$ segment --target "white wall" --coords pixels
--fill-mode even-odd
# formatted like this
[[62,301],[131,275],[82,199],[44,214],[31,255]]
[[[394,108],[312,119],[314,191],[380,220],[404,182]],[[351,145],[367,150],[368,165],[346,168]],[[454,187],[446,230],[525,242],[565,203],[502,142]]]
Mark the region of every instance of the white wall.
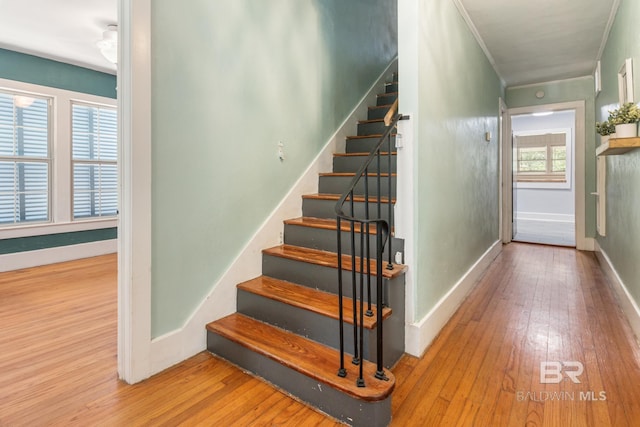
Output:
[[[552,220],[568,220],[575,215],[575,173],[570,173],[569,188],[558,188],[557,184],[518,183],[514,203],[515,210],[518,217],[542,218]],[[571,129],[571,147],[575,147],[575,111],[554,112],[551,116],[535,117],[530,115],[512,116],[512,129],[514,133],[539,130],[564,129]],[[575,150],[572,149],[572,165],[575,165]],[[536,188],[543,185],[557,188]]]

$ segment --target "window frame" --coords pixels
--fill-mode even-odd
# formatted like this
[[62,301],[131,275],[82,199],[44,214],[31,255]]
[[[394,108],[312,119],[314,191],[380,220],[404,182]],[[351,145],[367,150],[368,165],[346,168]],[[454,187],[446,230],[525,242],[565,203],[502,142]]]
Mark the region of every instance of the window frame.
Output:
[[[119,217],[98,217],[79,220],[73,220],[72,180],[71,123],[71,101],[117,107],[116,99],[28,83],[21,82],[0,78],[0,89],[10,92],[22,92],[51,98],[50,114],[51,118],[49,125],[51,129],[49,145],[49,156],[51,160],[49,174],[50,187],[49,192],[49,222],[27,223],[20,223],[0,227],[0,240],[5,239],[26,237],[118,227]],[[118,152],[118,163],[121,157]]]
[[[11,224],[0,224],[0,230],[18,226],[36,224],[46,224],[52,222],[52,211],[51,207],[52,201],[51,193],[53,176],[52,171],[53,143],[52,145],[53,129],[52,123],[53,115],[53,101],[51,97],[47,95],[38,93],[5,88],[0,86],[0,92],[12,96],[22,96],[32,98],[44,99],[47,103],[47,157],[11,156],[7,156],[0,154],[0,162],[27,163],[47,164],[47,219],[40,221],[15,222]],[[14,122],[14,131],[17,126]]]
[[[574,154],[572,149],[573,145],[573,140],[572,129],[567,128],[525,131],[513,132],[514,142],[513,168],[514,182],[517,188],[532,188],[565,189],[571,188],[573,179],[573,170]],[[566,166],[564,174],[529,174],[518,174],[518,149],[515,139],[517,137],[543,135],[547,134],[565,134],[566,160]],[[561,144],[547,144],[547,165],[548,169],[552,160],[549,155],[551,146],[558,146]]]
[[70,170],[71,176],[71,218],[73,222],[90,221],[100,218],[104,219],[113,218],[117,218],[117,213],[113,215],[98,215],[86,217],[75,217],[75,208],[74,204],[75,196],[75,188],[74,167],[76,164],[99,165],[114,165],[118,171],[118,159],[119,155],[117,155],[116,160],[86,159],[82,160],[75,160],[73,156],[73,106],[75,105],[87,107],[108,109],[116,111],[117,116],[117,106],[100,103],[90,102],[79,100],[71,100],[69,107],[69,109],[71,120],[71,131],[70,135],[71,139],[71,160],[70,158],[71,166]]

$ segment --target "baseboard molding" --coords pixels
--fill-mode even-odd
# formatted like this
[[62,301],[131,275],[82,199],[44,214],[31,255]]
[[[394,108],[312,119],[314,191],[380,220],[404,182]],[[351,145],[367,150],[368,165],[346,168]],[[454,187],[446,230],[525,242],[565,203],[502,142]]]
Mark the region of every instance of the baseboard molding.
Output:
[[117,252],[117,239],[111,239],[109,240],[99,241],[74,245],[63,246],[51,248],[0,255],[0,272],[3,272],[52,264],[86,258],[108,254]]
[[629,292],[627,288],[614,267],[610,259],[604,250],[600,246],[596,240],[595,247],[595,252],[598,259],[607,278],[612,283],[623,311],[628,320],[637,342],[640,346],[640,308]]
[[408,324],[406,330],[405,351],[413,356],[420,357],[452,316],[479,279],[491,263],[500,253],[502,249],[502,241],[496,241],[478,260],[463,276],[423,319],[416,323]]
[[262,267],[262,249],[279,244],[284,229],[283,220],[301,216],[302,212],[302,195],[318,192],[318,173],[332,171],[333,153],[344,150],[346,137],[355,133],[357,122],[367,115],[368,105],[374,105],[377,94],[383,91],[385,80],[397,66],[397,58],[384,71],[326,144],[322,150],[294,185],[278,206],[274,209],[249,242],[241,251],[218,282],[214,284],[210,292],[181,328],[151,340],[151,376],[206,349],[206,324],[236,311],[236,284],[260,276]]

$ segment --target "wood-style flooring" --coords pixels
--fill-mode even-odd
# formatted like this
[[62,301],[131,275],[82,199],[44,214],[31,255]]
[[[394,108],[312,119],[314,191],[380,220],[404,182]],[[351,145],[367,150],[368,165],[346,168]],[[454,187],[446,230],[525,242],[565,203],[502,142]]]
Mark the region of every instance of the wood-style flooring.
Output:
[[[421,359],[405,355],[393,370],[397,383],[393,399],[393,426],[461,425],[466,426],[636,426],[640,419],[640,349],[593,254],[565,248],[513,243],[506,247]],[[0,274],[0,426],[78,426],[201,425],[205,426],[332,425],[337,423],[208,353],[200,354],[137,385],[130,386],[118,381],[116,369],[116,259],[114,255]],[[540,362],[566,362],[560,384],[541,384]],[[575,372],[577,361],[585,367],[575,384],[566,372]]]

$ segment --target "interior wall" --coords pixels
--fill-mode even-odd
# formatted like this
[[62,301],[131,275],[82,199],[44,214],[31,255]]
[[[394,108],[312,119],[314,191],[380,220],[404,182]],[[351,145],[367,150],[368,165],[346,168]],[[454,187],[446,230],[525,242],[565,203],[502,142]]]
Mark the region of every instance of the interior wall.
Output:
[[[525,188],[535,186],[541,186],[537,184],[527,184],[519,183],[517,186],[515,202],[516,206],[515,210],[520,214],[533,214],[542,219],[547,213],[548,220],[558,216],[575,216],[575,190],[574,173],[572,172],[569,177],[568,188],[559,188],[553,184],[547,188]],[[575,165],[575,157],[573,153],[575,145],[575,111],[562,111],[549,116],[537,117],[529,115],[512,116],[512,131],[516,134],[520,132],[559,129],[571,129],[572,165]]]
[[[152,337],[157,337],[180,327],[212,288],[247,242],[322,148],[372,84],[397,54],[397,25],[396,2],[385,0],[277,0],[266,2],[259,0],[192,0],[184,2],[156,1],[152,2],[152,213]],[[283,144],[285,160],[281,161],[277,154],[279,142]]]
[[[595,96],[594,81],[592,75],[581,78],[507,88],[506,93],[506,101],[509,108],[514,108],[580,101],[585,102],[585,177],[585,237],[590,238],[595,237],[596,215],[595,198],[590,194],[596,191],[595,168],[595,131],[595,103]],[[535,95],[540,91],[544,92],[544,96],[540,99]]]
[[[640,150],[635,150],[622,155],[607,156],[606,201],[606,237],[598,236],[597,240],[610,259],[613,266],[637,304],[640,304],[640,239],[640,199],[638,191],[640,187]],[[608,111],[618,106],[618,90],[617,73],[626,58],[632,58],[634,66],[634,99],[637,103],[640,98],[640,33],[638,25],[640,18],[640,2],[633,0],[622,0],[606,46],[602,58],[601,68],[602,72],[602,91],[596,99],[597,120],[607,119]]]
[[[414,231],[412,236],[414,257],[410,267],[415,296],[412,321],[424,318],[499,238],[499,183],[498,100],[503,93],[502,83],[453,2],[449,0],[435,0],[427,2],[415,1],[402,2],[400,28],[404,28],[401,41],[400,74],[402,89],[399,107],[403,113],[411,114],[413,162]],[[487,131],[491,134],[490,142],[485,139]],[[410,31],[413,25],[417,32]]]
[[[0,49],[0,78],[99,96],[116,99],[116,76],[68,64],[4,49]],[[4,238],[0,227],[0,239],[2,243],[0,249],[0,255],[12,254],[37,250],[55,248],[84,243],[97,242],[114,239],[118,236],[116,227],[104,229],[78,231],[13,238]]]

